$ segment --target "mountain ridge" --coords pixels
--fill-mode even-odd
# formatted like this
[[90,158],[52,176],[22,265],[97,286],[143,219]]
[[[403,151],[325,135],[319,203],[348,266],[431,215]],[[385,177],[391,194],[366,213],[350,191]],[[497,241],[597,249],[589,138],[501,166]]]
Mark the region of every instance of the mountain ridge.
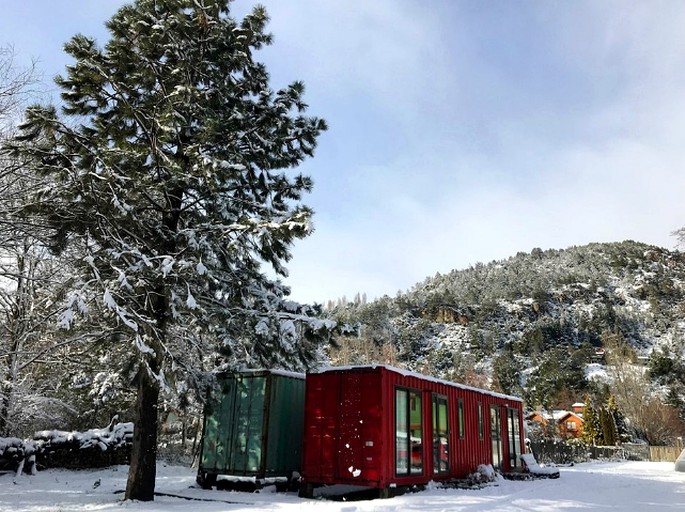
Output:
[[339,305],[331,310],[332,317],[344,322],[359,322],[362,329],[353,351],[342,350],[332,356],[346,363],[366,363],[375,358],[452,380],[491,387],[500,391],[521,394],[531,403],[553,404],[575,399],[600,384],[587,379],[587,366],[598,362],[598,354],[609,346],[649,365],[654,354],[682,361],[685,332],[685,257],[683,253],[627,239],[623,242],[595,243],[561,249],[534,249],[529,253],[520,252],[509,258],[429,277],[393,298],[386,296],[368,303],[355,302]]

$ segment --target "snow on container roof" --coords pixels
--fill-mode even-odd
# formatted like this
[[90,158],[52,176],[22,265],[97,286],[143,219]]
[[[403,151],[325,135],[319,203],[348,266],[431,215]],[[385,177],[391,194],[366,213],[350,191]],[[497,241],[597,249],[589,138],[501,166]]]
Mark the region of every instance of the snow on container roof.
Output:
[[243,369],[231,372],[221,372],[220,376],[221,375],[234,375],[257,374],[266,374],[268,373],[274,375],[286,377],[295,378],[303,380],[306,378],[306,374],[286,370],[276,369]]
[[324,373],[353,370],[361,370],[368,369],[373,370],[381,368],[402,375],[421,379],[454,387],[460,389],[477,392],[498,398],[522,402],[524,401],[520,398],[515,396],[500,393],[453,382],[418,373],[400,369],[388,365],[379,364],[375,365],[342,366],[332,367],[323,367],[317,370],[310,371],[310,373]]

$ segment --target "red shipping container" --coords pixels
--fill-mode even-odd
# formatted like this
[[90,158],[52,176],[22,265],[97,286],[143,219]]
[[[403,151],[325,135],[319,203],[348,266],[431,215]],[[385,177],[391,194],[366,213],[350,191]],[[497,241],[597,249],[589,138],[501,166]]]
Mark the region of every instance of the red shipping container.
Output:
[[515,397],[478,389],[381,365],[330,368],[318,373],[308,373],[306,381],[304,435],[302,472],[303,481],[302,496],[311,496],[314,484],[343,484],[376,487],[387,493],[391,488],[466,477],[482,464],[490,464],[504,473],[520,467],[519,455],[523,452],[522,399]]

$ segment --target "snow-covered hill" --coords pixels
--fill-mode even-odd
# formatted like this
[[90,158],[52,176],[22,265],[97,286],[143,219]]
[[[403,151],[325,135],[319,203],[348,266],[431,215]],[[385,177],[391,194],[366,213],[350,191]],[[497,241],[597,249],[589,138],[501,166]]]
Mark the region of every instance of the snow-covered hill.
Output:
[[[336,318],[349,322],[359,321],[362,326],[362,337],[373,346],[390,346],[398,363],[412,369],[459,381],[478,379],[505,392],[526,393],[531,401],[554,401],[550,396],[566,388],[570,394],[583,395],[587,389],[588,364],[603,364],[605,351],[619,352],[634,363],[648,365],[655,355],[683,363],[685,327],[683,319],[685,291],[685,257],[682,253],[631,241],[619,243],[597,243],[560,250],[535,249],[529,253],[520,253],[506,260],[492,262],[433,276],[393,298],[387,296],[368,303],[340,304],[331,311]],[[564,381],[558,389],[544,390],[545,381]],[[357,350],[347,358],[353,363],[365,356],[365,352]],[[550,380],[543,374],[549,370],[557,372]],[[536,386],[537,397],[530,392]]]

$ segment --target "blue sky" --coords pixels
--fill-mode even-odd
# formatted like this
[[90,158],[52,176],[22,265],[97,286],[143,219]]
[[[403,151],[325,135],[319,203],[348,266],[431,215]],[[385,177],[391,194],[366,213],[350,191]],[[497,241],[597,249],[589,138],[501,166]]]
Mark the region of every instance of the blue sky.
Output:
[[[288,280],[296,300],[320,302],[365,291],[369,299],[407,289],[430,275],[514,255],[518,251],[633,239],[673,249],[677,243],[671,232],[685,225],[685,3],[670,1],[634,2],[630,1],[388,0],[265,0],[276,42],[259,55],[271,72],[274,88],[299,78],[305,82],[310,113],[326,118],[331,128],[321,137],[316,156],[300,168],[314,177],[315,190],[305,201],[316,210],[314,234],[295,245]],[[67,61],[60,46],[78,31],[106,42],[104,23],[124,2],[117,0],[0,0],[0,45],[13,44],[21,62],[36,57],[46,79],[62,71]],[[241,17],[255,2],[236,0],[233,13]]]

